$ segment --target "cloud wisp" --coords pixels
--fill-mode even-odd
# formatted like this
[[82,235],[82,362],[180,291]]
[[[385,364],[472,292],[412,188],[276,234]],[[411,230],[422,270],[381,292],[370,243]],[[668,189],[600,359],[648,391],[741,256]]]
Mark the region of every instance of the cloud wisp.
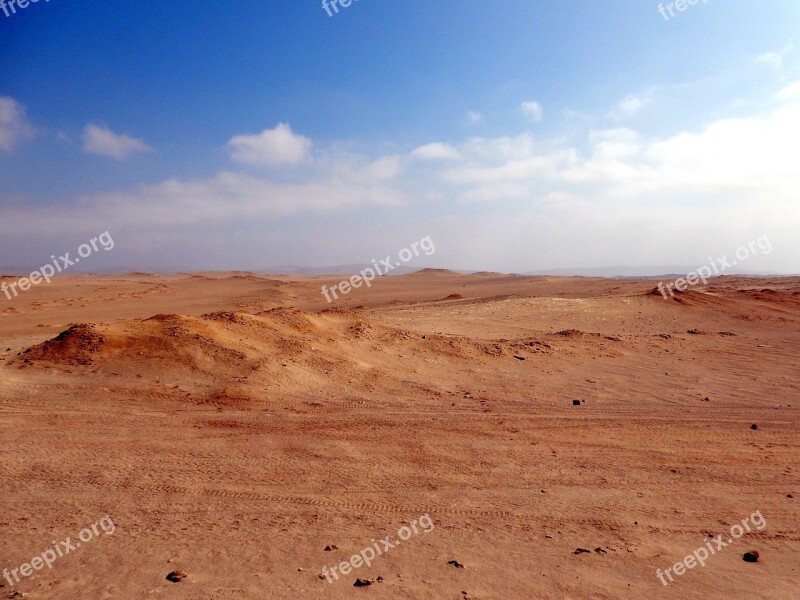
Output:
[[34,136],[35,130],[28,120],[25,107],[11,97],[0,97],[0,151],[7,153],[12,152],[20,141],[32,139]]
[[90,123],[84,128],[82,136],[85,152],[93,154],[113,158],[119,160],[124,160],[137,153],[148,152],[152,150],[144,141],[125,134],[116,133],[107,127]]

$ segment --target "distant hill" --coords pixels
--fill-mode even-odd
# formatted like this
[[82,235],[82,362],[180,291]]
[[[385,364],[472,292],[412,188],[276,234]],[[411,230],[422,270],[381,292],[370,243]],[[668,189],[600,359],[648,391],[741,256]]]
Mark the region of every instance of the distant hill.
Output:
[[[600,277],[685,277],[688,273],[696,271],[700,265],[694,266],[616,266],[589,268],[574,268],[528,271],[522,274],[533,276],[577,276]],[[776,273],[762,272],[750,272],[739,269],[727,269],[722,275],[749,275],[772,276]]]

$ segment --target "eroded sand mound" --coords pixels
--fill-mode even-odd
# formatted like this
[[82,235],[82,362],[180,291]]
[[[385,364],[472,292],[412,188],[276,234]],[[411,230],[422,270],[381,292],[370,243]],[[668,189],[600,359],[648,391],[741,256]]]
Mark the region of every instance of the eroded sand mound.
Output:
[[277,308],[252,314],[243,312],[214,312],[195,317],[162,313],[146,319],[111,324],[75,325],[50,340],[27,349],[16,362],[23,368],[67,371],[77,367],[93,373],[123,377],[136,387],[152,382],[184,388],[215,401],[258,399],[265,392],[281,391],[296,394],[298,390],[336,396],[370,393],[380,389],[393,395],[423,384],[434,391],[430,375],[441,372],[441,379],[483,363],[549,352],[552,346],[535,338],[480,340],[451,335],[423,335],[405,328],[379,323],[354,310],[337,308],[314,313],[292,308]]
[[77,324],[60,333],[54,338],[27,350],[25,354],[26,361],[46,361],[58,364],[81,365],[91,365],[93,356],[100,351],[105,342],[104,337],[96,332],[95,326],[91,324]]

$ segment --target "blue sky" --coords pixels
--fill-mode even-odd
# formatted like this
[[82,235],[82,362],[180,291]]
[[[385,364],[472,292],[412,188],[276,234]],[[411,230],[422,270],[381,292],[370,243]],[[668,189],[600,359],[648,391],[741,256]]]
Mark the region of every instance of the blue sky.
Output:
[[657,2],[619,0],[614,2],[511,0],[496,2],[434,0],[357,0],[330,18],[318,0],[239,0],[219,3],[40,0],[0,20],[0,265],[38,264],[108,229],[115,237],[115,251],[97,257],[97,268],[111,265],[229,269],[367,262],[430,234],[438,250],[419,265],[510,271],[612,265],[695,265],[768,234],[775,251],[749,259],[753,270],[800,273],[800,249],[797,245],[800,136],[800,5],[795,1],[700,0],[665,20]]

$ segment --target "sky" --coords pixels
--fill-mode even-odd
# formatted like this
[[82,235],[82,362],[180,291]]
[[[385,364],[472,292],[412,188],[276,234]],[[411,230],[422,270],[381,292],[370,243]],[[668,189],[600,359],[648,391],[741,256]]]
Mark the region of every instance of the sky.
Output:
[[509,272],[617,266],[701,265],[760,239],[768,239],[770,251],[751,252],[741,270],[800,274],[800,4],[795,0],[698,0],[695,4],[638,0],[591,2],[584,0],[353,0],[349,6],[318,0],[153,1],[45,0],[0,4],[0,266],[41,265],[107,231],[114,240],[113,250],[97,252],[82,269],[259,270],[283,265],[316,266],[363,263],[397,253],[413,242],[430,236],[436,252],[413,258],[413,266]]

